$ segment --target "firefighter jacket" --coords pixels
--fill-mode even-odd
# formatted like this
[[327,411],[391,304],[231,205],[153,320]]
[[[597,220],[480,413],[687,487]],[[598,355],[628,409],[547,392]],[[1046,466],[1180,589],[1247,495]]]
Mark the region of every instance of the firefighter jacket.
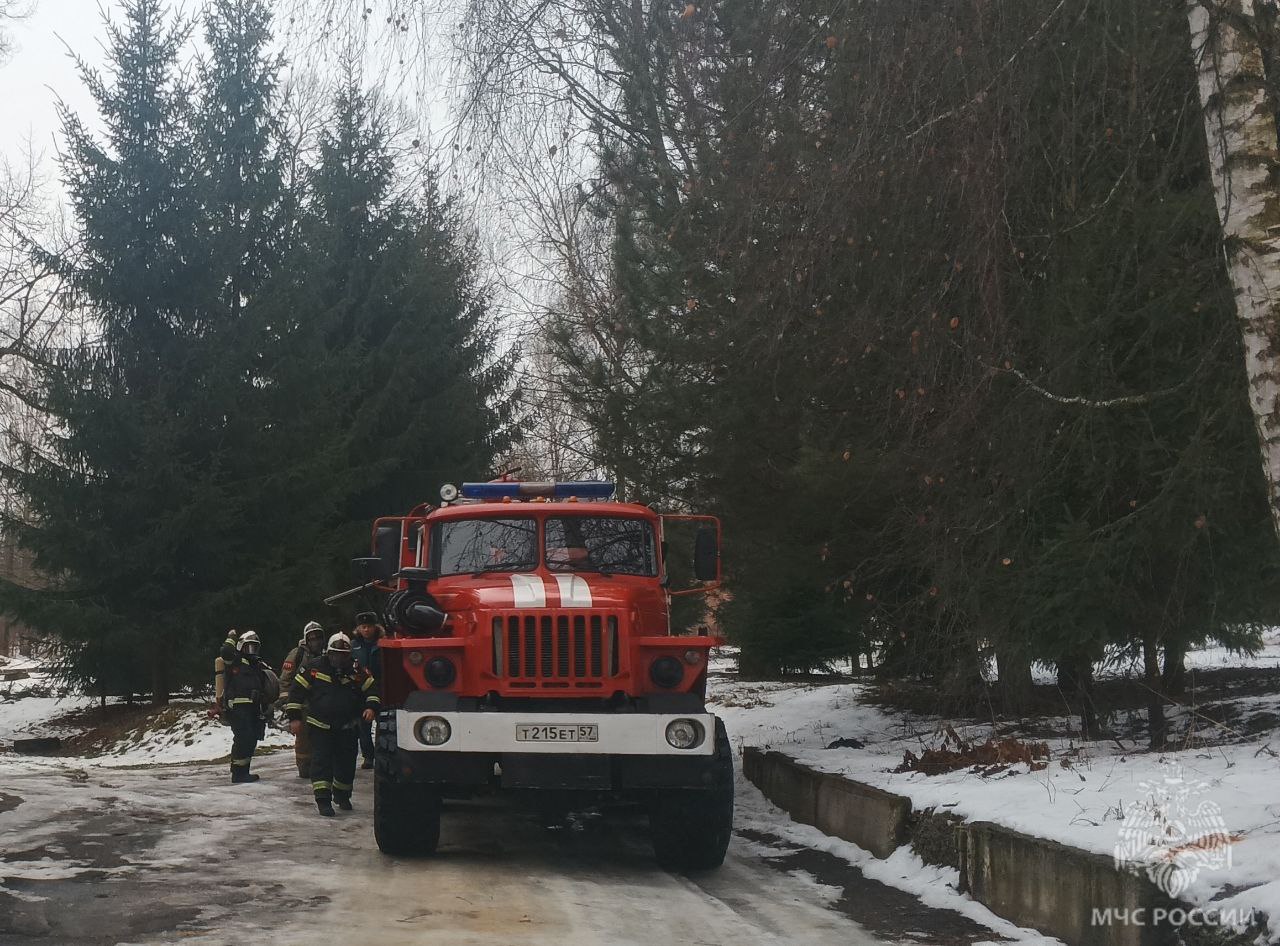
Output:
[[291,720],[302,720],[321,729],[343,729],[356,727],[363,709],[379,709],[380,703],[375,678],[365,669],[358,667],[347,669],[335,668],[327,658],[322,658],[296,672],[284,710]]
[[352,653],[357,665],[369,671],[376,679],[380,672],[380,650],[378,638],[370,640],[366,639],[357,632],[352,642]]
[[287,693],[293,682],[295,674],[303,668],[314,664],[323,658],[323,654],[314,654],[306,649],[304,640],[297,644],[286,656],[281,668],[280,681],[282,690]]
[[267,705],[275,699],[267,670],[260,657],[245,655],[235,648],[235,637],[228,637],[220,650],[224,665],[224,681],[222,707],[227,710],[240,706],[252,706],[263,714]]

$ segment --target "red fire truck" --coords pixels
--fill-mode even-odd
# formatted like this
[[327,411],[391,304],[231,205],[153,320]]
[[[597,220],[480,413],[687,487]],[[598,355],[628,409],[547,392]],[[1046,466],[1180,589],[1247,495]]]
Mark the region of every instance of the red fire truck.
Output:
[[[722,863],[730,836],[733,810],[733,761],[724,725],[704,707],[709,652],[724,639],[707,633],[673,635],[670,618],[671,598],[711,590],[719,584],[719,522],[710,516],[661,516],[647,506],[613,501],[614,485],[598,482],[531,483],[502,480],[442,487],[440,506],[421,505],[405,516],[378,519],[373,526],[373,556],[355,561],[370,586],[388,594],[382,606],[390,636],[381,645],[382,712],[378,723],[374,799],[375,837],[382,852],[398,855],[430,854],[438,843],[442,801],[498,791],[521,794],[541,808],[564,811],[619,803],[646,807],[657,860],[669,869],[710,869]],[[691,575],[682,560],[667,562],[664,534],[677,519],[693,530]]]

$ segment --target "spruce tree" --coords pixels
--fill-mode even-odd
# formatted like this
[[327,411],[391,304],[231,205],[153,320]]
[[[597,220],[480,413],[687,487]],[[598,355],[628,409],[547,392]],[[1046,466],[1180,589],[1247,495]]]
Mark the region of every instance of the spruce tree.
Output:
[[[997,707],[1024,709],[1032,659],[1079,669],[1111,650],[1144,657],[1158,745],[1160,686],[1177,679],[1186,645],[1207,638],[1247,645],[1276,613],[1273,548],[1220,255],[1183,11],[1123,0],[1059,18],[1053,0],[1003,1],[962,9],[921,2],[830,7],[766,0],[619,17],[608,2],[589,2],[581,13],[583,39],[603,62],[603,94],[568,77],[560,90],[568,107],[590,117],[581,132],[597,137],[598,176],[547,210],[548,220],[573,219],[583,204],[613,227],[607,303],[549,313],[576,406],[594,423],[603,463],[623,471],[639,496],[713,508],[724,516],[730,596],[723,624],[742,645],[743,665],[766,673],[801,669],[872,647],[891,672],[920,676],[967,706],[987,705],[986,670],[993,657],[1002,672]],[[480,115],[499,116],[522,65],[536,73],[564,5],[476,5],[497,17],[470,27],[487,45],[476,80],[499,100]],[[567,253],[562,280],[572,298],[580,257]]]
[[189,27],[172,21],[159,0],[132,0],[124,6],[122,25],[111,25],[108,75],[82,70],[106,132],[100,142],[74,113],[64,111],[63,173],[81,238],[78,252],[55,261],[74,288],[74,301],[101,329],[97,337],[63,353],[43,380],[55,423],[6,475],[23,496],[26,516],[16,525],[21,541],[35,552],[37,566],[56,580],[53,591],[36,594],[6,588],[8,604],[34,626],[56,633],[67,646],[69,675],[95,690],[149,692],[160,703],[180,684],[207,679],[210,649],[225,627],[256,618],[244,593],[246,571],[255,567],[251,516],[255,425],[241,423],[241,412],[255,387],[249,350],[239,340],[238,310],[261,275],[262,248],[274,246],[259,222],[274,206],[264,113],[271,94],[271,68],[263,59],[263,5],[249,2],[221,2],[208,14],[209,61],[194,89],[178,65]]
[[474,250],[451,203],[441,198],[430,172],[420,192],[403,194],[383,107],[349,81],[338,93],[321,138],[294,236],[258,318],[274,332],[266,347],[267,396],[275,422],[269,448],[278,461],[277,477],[291,491],[290,549],[281,548],[275,577],[297,617],[313,612],[320,590],[347,582],[347,560],[366,549],[372,518],[398,514],[433,498],[442,481],[486,473],[496,453],[509,443],[509,358],[498,357]]
[[185,33],[167,24],[163,6],[154,0],[133,0],[124,6],[122,25],[110,25],[108,77],[81,68],[106,130],[104,142],[97,141],[77,116],[64,109],[62,173],[81,232],[80,253],[56,261],[101,330],[97,340],[65,352],[45,378],[47,404],[57,421],[40,444],[29,445],[20,468],[5,471],[25,500],[25,519],[12,525],[43,571],[62,579],[56,590],[37,595],[10,590],[10,607],[34,626],[55,631],[72,646],[76,676],[165,699],[188,630],[184,596],[198,580],[183,521],[172,514],[188,502],[186,483],[202,460],[181,448],[184,420],[176,407],[182,396],[183,339],[192,324],[191,252],[194,240],[188,100],[176,63]]

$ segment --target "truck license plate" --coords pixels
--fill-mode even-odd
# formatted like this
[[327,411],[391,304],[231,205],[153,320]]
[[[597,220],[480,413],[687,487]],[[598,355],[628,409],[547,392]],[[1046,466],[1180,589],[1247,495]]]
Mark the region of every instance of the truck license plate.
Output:
[[598,742],[598,724],[560,724],[556,725],[538,724],[516,724],[516,741],[523,742]]

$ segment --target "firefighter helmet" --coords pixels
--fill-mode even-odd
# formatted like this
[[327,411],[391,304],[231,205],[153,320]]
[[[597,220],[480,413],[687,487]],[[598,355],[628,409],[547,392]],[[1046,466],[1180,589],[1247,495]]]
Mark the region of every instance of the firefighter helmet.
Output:
[[304,640],[314,635],[318,635],[323,636],[324,630],[321,624],[316,621],[310,621],[304,626],[303,633]]
[[334,634],[329,638],[326,650],[328,652],[344,653],[351,654],[351,642],[349,637],[345,633],[339,632]]
[[236,644],[236,649],[242,653],[252,656],[257,656],[260,651],[261,643],[257,634],[252,630],[247,630],[242,632]]

